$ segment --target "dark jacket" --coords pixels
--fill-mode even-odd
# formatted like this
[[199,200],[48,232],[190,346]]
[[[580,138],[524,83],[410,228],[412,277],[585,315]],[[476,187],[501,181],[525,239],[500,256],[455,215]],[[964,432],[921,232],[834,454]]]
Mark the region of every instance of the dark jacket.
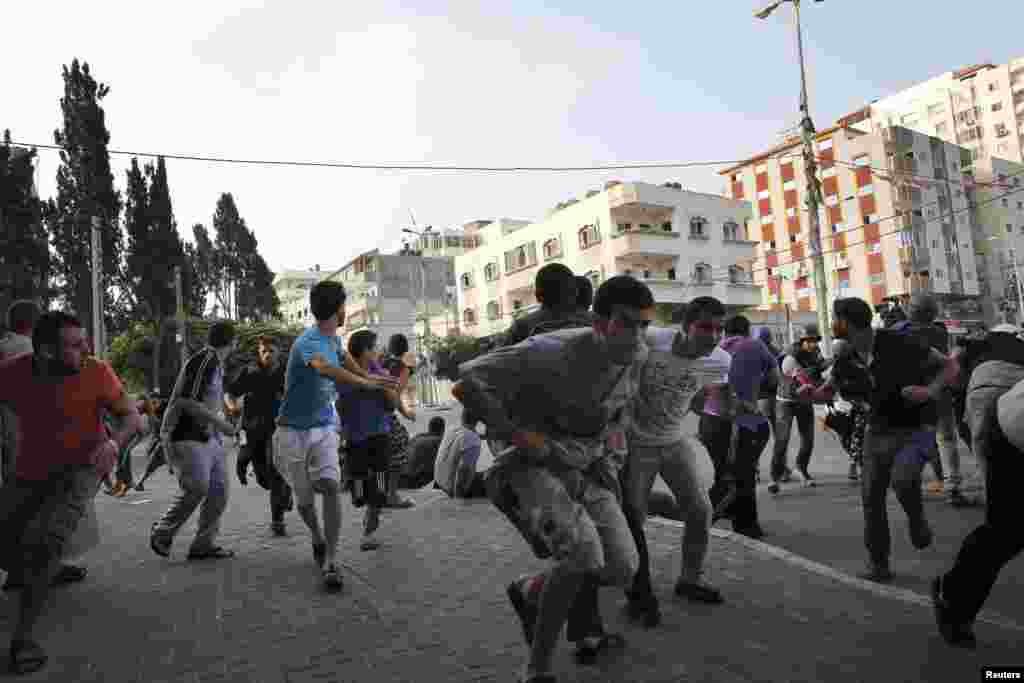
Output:
[[515,320],[501,341],[501,346],[510,346],[521,342],[536,334],[552,332],[562,329],[591,327],[594,318],[590,312],[580,311],[575,308],[553,308],[543,307]]

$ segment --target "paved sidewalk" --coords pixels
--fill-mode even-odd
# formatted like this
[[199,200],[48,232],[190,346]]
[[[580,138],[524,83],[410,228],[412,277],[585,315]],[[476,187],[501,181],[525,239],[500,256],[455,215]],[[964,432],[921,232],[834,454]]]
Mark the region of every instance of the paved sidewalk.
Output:
[[[512,681],[525,653],[518,624],[504,597],[504,584],[525,572],[542,567],[503,518],[484,501],[465,503],[442,499],[431,489],[412,492],[420,504],[414,510],[389,512],[382,522],[380,550],[368,553],[358,551],[358,514],[346,503],[342,557],[347,585],[342,595],[323,594],[312,562],[308,536],[294,512],[288,516],[290,538],[274,539],[267,532],[267,494],[256,486],[234,487],[224,526],[224,544],[240,552],[232,561],[187,564],[184,559],[193,524],[177,541],[170,561],[155,557],[146,543],[150,523],[162,512],[173,491],[172,479],[163,471],[151,479],[151,490],[118,500],[103,496],[98,500],[104,544],[86,560],[91,572],[84,584],[59,589],[40,629],[52,658],[49,669],[27,680],[120,682],[229,681],[266,683],[320,681]],[[663,599],[664,625],[648,632],[622,622],[620,594],[608,588],[601,597],[609,625],[626,633],[630,647],[621,655],[590,668],[576,667],[564,645],[557,664],[561,682],[632,681],[973,681],[983,665],[1024,663],[1024,630],[1012,626],[978,625],[981,647],[974,653],[948,649],[937,635],[930,609],[812,571],[723,533],[713,537],[708,577],[722,586],[728,603],[717,608],[680,602],[669,595],[679,560],[679,528],[653,522],[647,525],[652,541],[655,582]],[[1,610],[5,635],[10,632],[12,611],[10,599]]]

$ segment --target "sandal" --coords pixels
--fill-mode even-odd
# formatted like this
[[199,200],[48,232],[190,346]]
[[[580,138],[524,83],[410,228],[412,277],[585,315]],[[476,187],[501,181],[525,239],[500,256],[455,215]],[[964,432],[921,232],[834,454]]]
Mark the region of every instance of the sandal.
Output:
[[13,673],[20,675],[34,673],[45,667],[48,657],[38,644],[30,640],[12,641],[10,648],[10,668]]
[[625,649],[626,641],[622,635],[615,633],[603,633],[598,636],[588,637],[577,641],[577,647],[574,655],[578,665],[588,665],[593,664],[599,654],[609,651]]
[[187,556],[187,560],[227,559],[235,556],[235,551],[217,546],[209,549],[198,551],[194,551],[190,550]]

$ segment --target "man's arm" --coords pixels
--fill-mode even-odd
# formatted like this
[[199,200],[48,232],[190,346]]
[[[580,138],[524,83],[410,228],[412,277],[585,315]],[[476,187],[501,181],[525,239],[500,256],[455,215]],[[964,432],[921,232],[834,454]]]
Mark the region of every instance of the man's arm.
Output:
[[518,346],[499,349],[463,364],[460,368],[460,382],[458,390],[453,392],[462,403],[477,414],[487,426],[489,439],[513,440],[515,434],[520,431],[519,426],[514,423],[505,407],[504,397],[515,397],[521,387],[524,376],[526,348]]
[[903,396],[909,400],[919,403],[937,399],[945,386],[952,386],[956,381],[959,375],[960,367],[956,354],[946,356],[934,348],[930,348],[929,361],[940,368],[934,379],[926,386],[915,386],[905,387],[902,391]]
[[137,402],[122,392],[121,396],[109,405],[109,411],[114,418],[116,431],[111,438],[116,442],[119,449],[124,448],[134,436],[142,431],[144,427],[144,422],[138,408]]
[[481,444],[479,440],[475,440],[475,443],[463,448],[460,456],[460,460],[457,469],[453,492],[455,497],[460,497],[465,498],[469,496],[470,489],[476,473],[476,467],[481,451]]
[[[344,384],[366,389],[382,389],[394,384],[393,379],[370,375],[366,373],[354,363],[349,355],[345,355],[345,367],[339,367],[331,366],[321,355],[316,354],[307,364],[321,375],[331,379],[339,384]],[[354,366],[357,370],[352,370],[349,366]]]

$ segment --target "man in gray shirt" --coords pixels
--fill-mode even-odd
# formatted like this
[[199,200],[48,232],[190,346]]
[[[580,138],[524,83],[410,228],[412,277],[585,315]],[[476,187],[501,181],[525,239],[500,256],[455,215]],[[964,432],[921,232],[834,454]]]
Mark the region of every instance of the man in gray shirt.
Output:
[[[454,391],[457,398],[485,422],[495,461],[487,481],[492,500],[512,519],[540,557],[553,557],[554,565],[549,571],[513,582],[506,590],[520,619],[531,654],[521,681],[525,683],[553,683],[552,665],[555,645],[586,574],[599,576],[606,585],[629,586],[638,566],[637,550],[621,507],[618,477],[625,455],[628,406],[637,391],[637,374],[646,354],[645,332],[654,315],[654,297],[646,285],[628,276],[616,276],[603,283],[595,295],[593,327],[543,334],[480,357],[461,366],[461,382]],[[621,638],[601,632],[583,637],[576,647],[597,650],[621,643]]]

